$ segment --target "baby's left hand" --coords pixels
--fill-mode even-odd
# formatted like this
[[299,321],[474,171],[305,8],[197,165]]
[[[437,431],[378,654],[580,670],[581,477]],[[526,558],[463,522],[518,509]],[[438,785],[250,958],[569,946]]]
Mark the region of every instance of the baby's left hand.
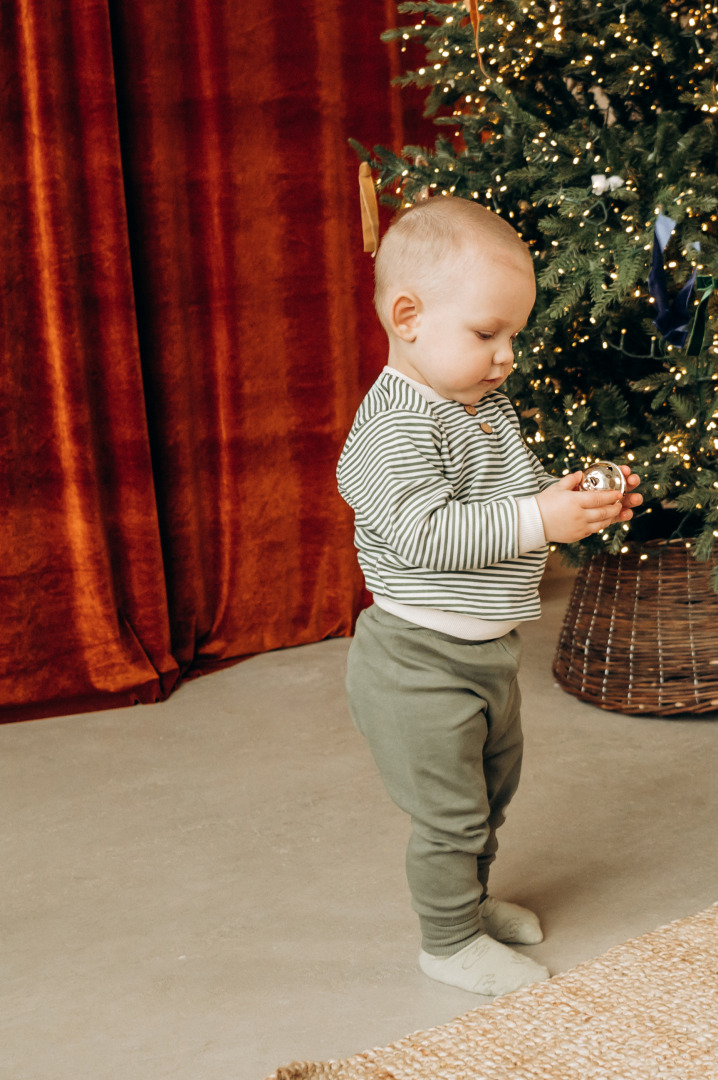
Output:
[[[621,500],[624,508],[621,512],[618,519],[620,521],[625,521],[629,520],[634,516],[631,507],[636,507],[642,504],[643,500],[643,496],[638,493],[634,493],[627,490]],[[622,465],[620,467],[626,479],[626,488],[635,488],[640,482],[640,477],[632,473],[629,466]]]

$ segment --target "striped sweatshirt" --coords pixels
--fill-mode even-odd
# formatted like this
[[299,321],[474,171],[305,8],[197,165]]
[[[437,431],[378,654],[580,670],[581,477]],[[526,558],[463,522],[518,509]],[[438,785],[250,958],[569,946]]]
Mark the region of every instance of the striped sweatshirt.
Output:
[[[337,465],[338,490],[355,512],[355,542],[366,583],[378,605],[419,623],[463,637],[487,638],[486,625],[498,636],[517,623],[540,616],[538,588],[548,551],[534,494],[555,482],[522,440],[518,419],[508,397],[498,390],[483,396],[472,416],[462,404],[442,397],[387,366],[362,401]],[[443,613],[455,613],[456,627],[438,617]]]

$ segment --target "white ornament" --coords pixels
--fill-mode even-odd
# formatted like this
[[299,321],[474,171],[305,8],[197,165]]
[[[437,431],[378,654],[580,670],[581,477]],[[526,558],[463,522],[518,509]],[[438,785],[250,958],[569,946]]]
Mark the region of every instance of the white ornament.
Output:
[[592,192],[597,195],[603,195],[608,190],[612,191],[624,185],[624,180],[616,175],[608,177],[602,174],[596,174],[591,177],[592,183]]

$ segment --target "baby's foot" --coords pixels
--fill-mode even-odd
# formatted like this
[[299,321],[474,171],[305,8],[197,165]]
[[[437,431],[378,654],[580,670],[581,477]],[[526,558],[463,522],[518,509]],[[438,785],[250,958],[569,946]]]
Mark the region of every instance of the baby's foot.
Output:
[[532,911],[518,905],[487,896],[479,905],[480,923],[480,931],[501,942],[530,945],[539,943],[544,939],[538,918]]
[[507,994],[519,988],[551,977],[546,968],[506,947],[485,934],[480,934],[460,951],[450,956],[433,956],[421,950],[419,958],[420,969],[428,976],[438,981],[478,994],[495,997]]

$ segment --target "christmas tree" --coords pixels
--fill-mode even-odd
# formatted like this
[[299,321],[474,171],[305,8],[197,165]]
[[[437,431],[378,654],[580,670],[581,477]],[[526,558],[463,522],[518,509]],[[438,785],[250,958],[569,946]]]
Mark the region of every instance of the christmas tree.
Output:
[[615,553],[656,538],[684,542],[701,561],[710,558],[718,532],[718,331],[713,287],[718,278],[718,4],[518,0],[514,2],[426,2],[400,3],[398,9],[412,20],[388,35],[422,57],[423,63],[400,80],[427,89],[426,110],[442,128],[433,147],[409,146],[399,156],[382,146],[357,151],[377,172],[382,201],[405,207],[422,197],[448,195],[477,200],[510,220],[535,256],[538,296],[534,316],[516,344],[517,367],[506,387],[523,420],[526,440],[549,471],[562,476],[602,458],[629,465],[641,476],[645,502],[632,521],[585,540],[573,554],[594,550]]

